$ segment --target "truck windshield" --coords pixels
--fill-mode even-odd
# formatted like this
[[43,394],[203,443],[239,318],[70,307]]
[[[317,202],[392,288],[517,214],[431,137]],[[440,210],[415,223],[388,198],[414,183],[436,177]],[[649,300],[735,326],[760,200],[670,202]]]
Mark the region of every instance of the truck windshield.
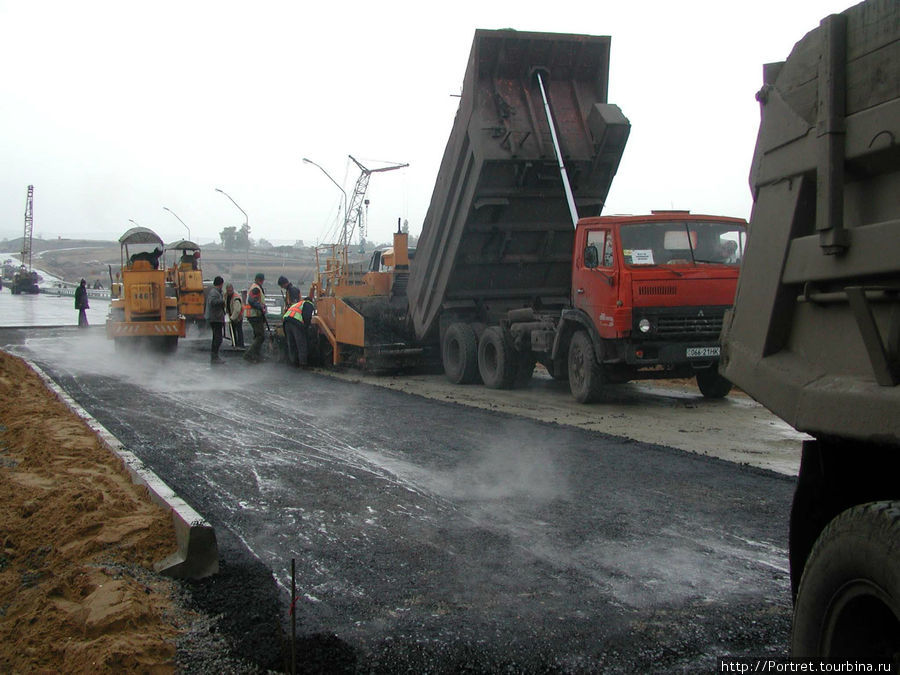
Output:
[[620,238],[625,264],[633,266],[662,265],[687,265],[708,264],[739,265],[745,249],[746,231],[742,225],[731,223],[688,221],[656,221],[658,222],[626,224],[621,227]]

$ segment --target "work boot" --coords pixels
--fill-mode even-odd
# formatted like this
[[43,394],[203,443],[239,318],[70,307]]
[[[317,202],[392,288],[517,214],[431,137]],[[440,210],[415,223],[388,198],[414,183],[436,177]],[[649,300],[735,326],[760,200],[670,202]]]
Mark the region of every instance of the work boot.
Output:
[[224,359],[223,359],[217,354],[213,354],[211,357],[211,364],[220,364],[224,363]]

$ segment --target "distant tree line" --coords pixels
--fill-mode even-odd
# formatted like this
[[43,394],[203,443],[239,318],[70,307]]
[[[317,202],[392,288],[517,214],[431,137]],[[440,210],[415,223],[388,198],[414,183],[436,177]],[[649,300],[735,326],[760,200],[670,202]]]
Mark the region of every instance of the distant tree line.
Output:
[[250,238],[250,229],[248,225],[244,223],[239,230],[236,226],[227,227],[220,231],[220,238],[224,249],[229,251],[240,250],[246,250],[253,246],[253,242]]

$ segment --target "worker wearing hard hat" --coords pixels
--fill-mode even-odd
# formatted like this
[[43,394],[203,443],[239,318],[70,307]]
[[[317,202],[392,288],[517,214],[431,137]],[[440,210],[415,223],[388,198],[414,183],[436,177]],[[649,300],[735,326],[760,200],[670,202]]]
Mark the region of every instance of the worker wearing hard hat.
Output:
[[290,306],[283,315],[283,321],[285,332],[287,357],[289,363],[296,367],[306,367],[308,363],[308,333],[315,307],[310,298],[306,298]]
[[244,354],[244,359],[253,363],[258,363],[261,359],[261,350],[265,335],[266,314],[267,310],[263,285],[265,278],[264,273],[256,273],[254,282],[248,291],[247,301],[248,307],[246,315],[253,331],[253,341],[250,347]]

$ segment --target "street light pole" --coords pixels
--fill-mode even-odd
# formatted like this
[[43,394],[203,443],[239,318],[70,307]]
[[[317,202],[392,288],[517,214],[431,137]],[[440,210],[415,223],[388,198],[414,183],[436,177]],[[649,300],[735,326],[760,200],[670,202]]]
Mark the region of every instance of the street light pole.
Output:
[[136,227],[140,227],[138,223],[132,219],[129,219],[129,222],[133,223]]
[[247,213],[243,210],[231,196],[223,190],[219,188],[215,188],[215,191],[220,192],[230,200],[236,208],[241,211],[244,216],[244,227],[246,230],[247,239],[245,253],[245,272],[247,285],[249,286],[249,257],[250,235],[249,221]]
[[179,220],[182,224],[187,230],[188,236],[188,240],[191,240],[191,236],[190,229],[184,222],[181,218],[170,209],[164,206],[163,209],[170,213]]
[[336,185],[343,195],[343,208],[346,219],[347,201],[347,195],[345,191],[325,169],[315,162],[307,158],[302,158],[303,162],[314,166],[324,173],[329,180]]

